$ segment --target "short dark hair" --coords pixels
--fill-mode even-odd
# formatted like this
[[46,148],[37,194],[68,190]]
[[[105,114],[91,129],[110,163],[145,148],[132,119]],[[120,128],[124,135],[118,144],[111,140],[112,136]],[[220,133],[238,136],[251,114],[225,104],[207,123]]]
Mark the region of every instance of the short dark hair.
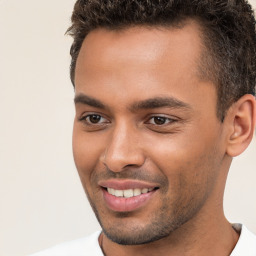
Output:
[[200,69],[204,78],[212,81],[216,84],[218,97],[217,106],[217,115],[222,122],[229,107],[241,97],[246,94],[255,94],[256,66],[256,44],[255,21],[254,13],[248,1],[244,0],[78,0],[75,4],[71,20],[72,24],[67,32],[74,40],[70,52],[72,58],[71,62],[70,71],[71,80],[74,86],[75,69],[77,58],[83,42],[88,33],[93,30],[99,28],[103,28],[113,30],[118,30],[128,28],[132,26],[162,26],[166,27],[175,26],[189,19],[193,19],[197,21],[201,28],[204,45],[206,49],[201,57]]

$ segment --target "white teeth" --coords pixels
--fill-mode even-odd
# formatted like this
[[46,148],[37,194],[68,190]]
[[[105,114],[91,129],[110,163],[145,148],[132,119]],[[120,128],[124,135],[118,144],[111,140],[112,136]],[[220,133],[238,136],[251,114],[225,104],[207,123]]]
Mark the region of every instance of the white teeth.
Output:
[[149,190],[147,188],[143,188],[145,189],[142,189],[142,193],[147,193]]
[[149,188],[151,189],[146,188],[140,189],[138,188],[134,189],[120,190],[116,190],[112,188],[107,188],[108,193],[114,196],[119,197],[129,198],[134,196],[138,196],[142,194],[144,194],[150,192],[154,190],[154,188]]
[[129,190],[124,190],[124,197],[126,198],[133,197],[134,193],[133,195],[133,189],[127,189]]
[[124,191],[122,190],[114,190],[114,195],[117,197],[123,197],[124,193]]
[[141,194],[141,189],[134,189],[133,192],[134,196],[137,196]]

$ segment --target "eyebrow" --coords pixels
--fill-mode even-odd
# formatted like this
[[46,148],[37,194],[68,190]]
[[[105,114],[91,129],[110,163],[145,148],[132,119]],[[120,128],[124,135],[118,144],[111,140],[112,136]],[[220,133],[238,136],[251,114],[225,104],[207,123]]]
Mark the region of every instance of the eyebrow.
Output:
[[88,96],[84,94],[79,94],[75,96],[74,101],[75,104],[79,104],[78,103],[87,105],[97,108],[106,109],[106,107],[103,103],[98,100]]
[[134,103],[131,107],[130,109],[131,111],[135,111],[143,109],[151,109],[164,107],[180,109],[186,109],[188,110],[193,108],[188,104],[177,99],[173,97],[154,97],[156,98],[152,98]]
[[[145,99],[147,100],[139,101],[134,103],[129,107],[130,111],[135,112],[139,110],[146,109],[151,109],[164,107],[180,109],[186,109],[188,110],[193,108],[188,104],[173,97],[154,97],[156,98]],[[77,95],[76,95],[74,99],[74,103],[77,104],[83,104],[91,106],[96,108],[107,109],[107,107],[100,101],[96,99],[81,93]]]

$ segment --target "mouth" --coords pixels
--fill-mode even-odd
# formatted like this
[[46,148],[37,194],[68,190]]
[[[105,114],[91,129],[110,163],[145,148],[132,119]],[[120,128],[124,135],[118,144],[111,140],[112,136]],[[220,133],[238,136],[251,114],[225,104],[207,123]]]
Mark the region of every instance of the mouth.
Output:
[[144,189],[137,188],[133,189],[119,190],[111,188],[104,188],[109,194],[114,196],[117,197],[128,198],[140,196],[141,194],[145,194],[150,192],[158,188],[142,188]]
[[135,181],[120,181],[114,180],[110,181],[99,182],[103,193],[103,199],[107,208],[113,211],[118,212],[131,212],[139,209],[148,204],[148,202],[152,200],[159,187],[153,184],[149,184],[145,182]]

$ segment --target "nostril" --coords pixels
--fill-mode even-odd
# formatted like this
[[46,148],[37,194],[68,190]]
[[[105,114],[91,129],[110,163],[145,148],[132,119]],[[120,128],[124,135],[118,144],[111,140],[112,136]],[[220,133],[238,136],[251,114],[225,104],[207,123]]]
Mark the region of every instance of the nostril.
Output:
[[140,165],[134,164],[129,164],[127,165],[123,168],[132,167],[138,167]]

